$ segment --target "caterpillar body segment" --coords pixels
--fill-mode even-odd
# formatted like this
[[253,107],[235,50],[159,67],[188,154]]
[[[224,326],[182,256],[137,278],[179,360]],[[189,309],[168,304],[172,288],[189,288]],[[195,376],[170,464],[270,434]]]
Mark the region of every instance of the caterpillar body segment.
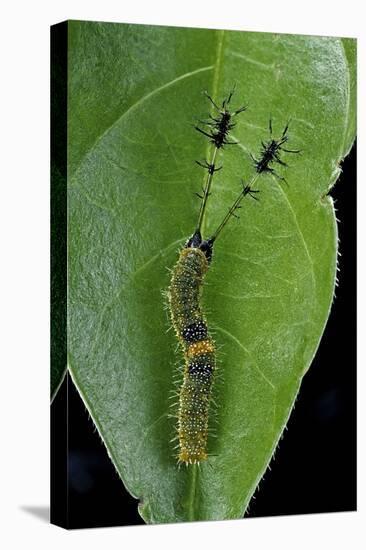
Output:
[[178,261],[173,271],[168,294],[169,304],[172,323],[183,351],[185,361],[183,379],[179,396],[178,425],[178,435],[179,445],[178,462],[189,464],[198,463],[208,458],[207,447],[209,412],[214,373],[216,364],[215,345],[213,340],[208,331],[207,324],[200,304],[203,281],[209,266],[209,261],[204,251],[200,247],[191,246],[187,243],[186,247],[181,250]]

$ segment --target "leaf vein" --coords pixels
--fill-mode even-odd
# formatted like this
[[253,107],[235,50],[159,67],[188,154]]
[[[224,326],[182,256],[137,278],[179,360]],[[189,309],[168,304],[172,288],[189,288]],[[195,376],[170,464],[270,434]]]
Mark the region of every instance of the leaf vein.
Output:
[[234,50],[229,50],[228,53],[233,56],[242,59],[247,62],[263,69],[268,70],[274,71],[275,70],[275,66],[273,63],[271,64],[264,63],[254,59],[241,53],[233,51]]
[[98,136],[94,143],[90,148],[84,155],[79,164],[75,170],[73,176],[75,176],[79,170],[84,161],[95,148],[102,139],[124,118],[156,94],[180,81],[193,76],[202,72],[211,70],[215,67],[213,65],[209,66],[201,67],[192,71],[185,73],[162,85],[154,89],[139,99],[134,103],[115,120],[112,125],[107,128],[100,136]]
[[254,368],[258,371],[261,376],[272,389],[273,391],[277,390],[274,384],[270,381],[260,368],[256,360],[250,350],[243,345],[241,341],[240,341],[231,333],[225,329],[216,325],[214,325],[216,329],[216,330],[220,331],[231,339],[241,348],[245,351],[248,356],[252,359]]

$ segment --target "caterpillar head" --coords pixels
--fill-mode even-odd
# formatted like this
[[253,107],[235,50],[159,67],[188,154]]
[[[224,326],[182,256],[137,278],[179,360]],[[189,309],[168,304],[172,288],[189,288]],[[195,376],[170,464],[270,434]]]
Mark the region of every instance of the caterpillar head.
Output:
[[194,234],[188,239],[185,245],[185,248],[197,248],[201,250],[204,254],[209,264],[212,258],[213,248],[213,243],[214,243],[213,239],[209,239],[205,240],[203,239],[199,230],[196,230]]

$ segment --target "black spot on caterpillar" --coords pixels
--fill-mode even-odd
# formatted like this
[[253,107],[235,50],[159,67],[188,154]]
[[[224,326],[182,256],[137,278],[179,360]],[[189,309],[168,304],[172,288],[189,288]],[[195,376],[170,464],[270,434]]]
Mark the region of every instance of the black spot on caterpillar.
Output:
[[179,392],[177,437],[178,441],[178,462],[188,464],[200,463],[208,458],[207,447],[210,403],[216,365],[216,350],[214,341],[210,333],[200,304],[203,282],[211,262],[214,243],[230,218],[236,216],[235,211],[240,208],[242,199],[248,195],[257,200],[255,194],[259,192],[251,187],[262,172],[269,172],[281,179],[285,179],[274,172],[271,163],[276,162],[286,167],[280,158],[281,151],[296,153],[300,151],[286,150],[282,146],[288,139],[288,123],[279,140],[272,139],[272,122],[269,123],[271,138],[267,143],[262,142],[262,151],[258,160],[252,157],[256,173],[248,185],[243,182],[241,191],[216,230],[210,238],[203,239],[201,233],[202,222],[214,174],[223,167],[216,168],[215,161],[217,150],[228,144],[236,144],[228,139],[228,133],[235,126],[231,118],[246,110],[245,106],[231,113],[228,108],[233,92],[223,101],[221,110],[207,93],[208,98],[217,112],[217,116],[204,123],[211,127],[210,133],[196,127],[198,131],[210,140],[214,147],[210,161],[197,162],[208,171],[203,195],[199,195],[202,201],[196,230],[180,252],[178,260],[173,270],[170,285],[167,293],[171,320],[184,355],[185,361],[182,384]]

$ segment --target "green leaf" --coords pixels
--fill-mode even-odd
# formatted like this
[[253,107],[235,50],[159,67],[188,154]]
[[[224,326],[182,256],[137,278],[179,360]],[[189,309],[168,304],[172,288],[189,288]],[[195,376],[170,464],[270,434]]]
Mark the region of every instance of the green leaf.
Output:
[[[141,500],[140,511],[146,522],[167,522],[241,517],[270,460],[288,418],[303,377],[314,356],[328,316],[334,289],[337,253],[337,230],[332,200],[327,193],[339,175],[339,163],[350,148],[355,134],[355,42],[333,38],[96,23],[70,22],[69,33],[69,369],[116,468],[129,491]],[[200,191],[205,173],[193,161],[207,158],[207,141],[191,127],[197,118],[205,117],[211,106],[201,91],[207,90],[219,101],[237,83],[232,103],[236,108],[247,102],[249,110],[239,116],[232,136],[241,142],[219,154],[224,169],[215,176],[204,225],[205,237],[214,230],[238,192],[241,178],[247,182],[254,172],[249,153],[258,154],[261,140],[268,140],[268,119],[272,115],[274,134],[279,136],[290,117],[289,148],[303,150],[301,155],[283,154],[290,167],[279,171],[286,176],[288,186],[267,175],[259,178],[260,202],[245,199],[239,220],[232,220],[216,244],[203,299],[219,350],[220,379],[216,383],[217,418],[216,435],[210,442],[211,458],[199,467],[178,468],[170,441],[175,433],[175,420],[169,417],[169,398],[174,387],[173,377],[181,370],[182,362],[161,293],[169,286],[169,270],[177,260],[179,248],[195,228],[200,204],[194,193]]]

